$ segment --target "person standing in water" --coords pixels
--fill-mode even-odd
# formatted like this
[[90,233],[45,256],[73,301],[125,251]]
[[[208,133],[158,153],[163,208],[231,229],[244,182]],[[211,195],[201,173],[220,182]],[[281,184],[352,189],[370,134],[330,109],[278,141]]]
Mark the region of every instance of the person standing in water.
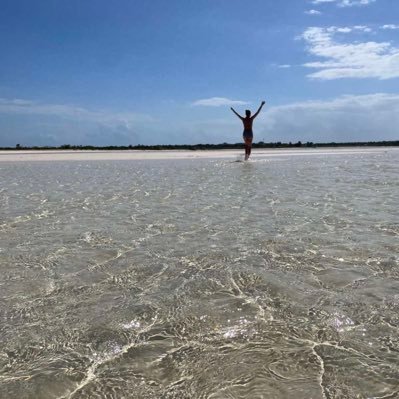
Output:
[[251,153],[251,150],[253,138],[253,133],[252,129],[253,121],[259,113],[266,102],[264,101],[263,100],[259,108],[256,113],[252,116],[251,117],[251,113],[250,109],[245,111],[246,116],[245,118],[241,116],[231,107],[231,110],[240,118],[243,123],[244,129],[243,133],[243,137],[245,145],[245,160],[248,160]]

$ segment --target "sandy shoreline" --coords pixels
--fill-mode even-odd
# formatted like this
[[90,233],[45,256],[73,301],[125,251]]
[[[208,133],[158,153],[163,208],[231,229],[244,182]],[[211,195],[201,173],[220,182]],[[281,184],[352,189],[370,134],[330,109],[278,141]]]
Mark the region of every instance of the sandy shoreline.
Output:
[[[159,150],[155,151],[147,150],[142,151],[138,150],[122,150],[118,151],[106,150],[57,150],[53,151],[39,150],[21,150],[19,151],[0,151],[0,162],[55,161],[70,161],[111,160],[165,160],[194,159],[239,159],[243,158],[243,150],[198,150],[194,151],[180,150]],[[393,147],[353,147],[349,148],[336,148],[282,149],[253,149],[251,159],[258,159],[280,157],[324,155],[339,155],[374,154],[392,152],[399,153],[399,148]]]

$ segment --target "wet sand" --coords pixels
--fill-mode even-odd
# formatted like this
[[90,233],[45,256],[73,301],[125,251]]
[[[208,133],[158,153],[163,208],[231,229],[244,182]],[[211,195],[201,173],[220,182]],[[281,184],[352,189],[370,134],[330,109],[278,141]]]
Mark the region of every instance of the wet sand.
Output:
[[[168,159],[209,159],[222,158],[239,159],[243,158],[243,150],[198,150],[194,151],[184,150],[116,150],[44,150],[23,150],[19,151],[0,151],[0,162],[31,161],[70,161],[77,160],[82,161],[97,160],[153,160],[157,159],[161,160]],[[393,147],[354,147],[350,148],[311,148],[307,149],[303,148],[299,149],[253,149],[251,159],[278,157],[284,157],[314,155],[330,155],[375,154],[387,152],[398,152],[399,148]]]

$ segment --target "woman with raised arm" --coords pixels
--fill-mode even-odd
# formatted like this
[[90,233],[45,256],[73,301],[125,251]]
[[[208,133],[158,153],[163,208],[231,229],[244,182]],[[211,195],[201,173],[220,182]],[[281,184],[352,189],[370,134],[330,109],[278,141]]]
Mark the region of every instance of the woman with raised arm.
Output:
[[251,113],[250,109],[245,111],[246,116],[245,118],[241,116],[231,107],[231,110],[240,118],[243,123],[244,129],[243,133],[243,137],[245,145],[245,160],[248,160],[251,153],[251,150],[253,138],[253,130],[252,132],[253,121],[259,113],[266,102],[264,101],[263,100],[259,108],[256,113],[252,116],[251,117]]

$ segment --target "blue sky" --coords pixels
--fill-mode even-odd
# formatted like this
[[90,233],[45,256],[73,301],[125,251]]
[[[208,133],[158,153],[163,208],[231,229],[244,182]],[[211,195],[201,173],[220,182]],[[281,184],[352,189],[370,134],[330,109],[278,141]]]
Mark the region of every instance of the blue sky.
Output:
[[246,108],[255,111],[262,99],[268,103],[254,125],[255,141],[315,141],[399,140],[399,2],[395,0],[181,0],[121,1],[89,0],[43,0],[37,1],[3,0],[0,16],[0,53],[0,146],[82,144],[100,145],[213,143],[241,141],[242,126],[229,109],[233,105],[242,115]]

